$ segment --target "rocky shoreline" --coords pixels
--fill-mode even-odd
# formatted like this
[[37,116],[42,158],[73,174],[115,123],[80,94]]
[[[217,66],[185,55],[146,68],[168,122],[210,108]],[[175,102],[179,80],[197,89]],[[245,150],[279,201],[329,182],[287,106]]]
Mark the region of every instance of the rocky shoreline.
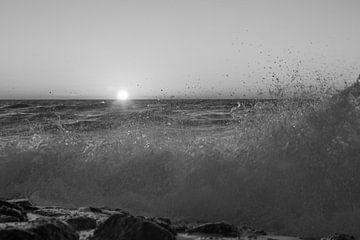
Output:
[[206,223],[175,221],[162,217],[155,217],[135,216],[128,212],[120,209],[116,209],[91,207],[83,207],[76,209],[68,209],[56,206],[52,206],[42,207],[33,205],[28,199],[12,199],[10,200],[0,200],[0,240],[100,240],[164,240],[217,239],[248,239],[273,240],[355,240],[355,237],[344,234],[335,234],[327,237],[317,238],[305,238],[285,236],[279,236],[250,228],[245,226],[241,227],[235,226],[224,222]]

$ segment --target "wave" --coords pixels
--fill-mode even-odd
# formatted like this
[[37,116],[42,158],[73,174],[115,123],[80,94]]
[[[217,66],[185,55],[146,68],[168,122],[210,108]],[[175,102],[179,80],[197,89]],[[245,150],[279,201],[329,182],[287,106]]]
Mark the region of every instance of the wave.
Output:
[[173,218],[190,218],[210,220],[226,220],[236,224],[246,224],[285,234],[324,235],[334,232],[344,232],[359,236],[358,224],[360,220],[360,163],[358,159],[360,155],[360,84],[355,84],[349,88],[323,101],[303,100],[260,101],[251,103],[251,113],[244,113],[234,116],[229,111],[238,104],[236,100],[209,101],[135,102],[126,107],[109,103],[101,110],[86,107],[84,111],[67,110],[60,112],[60,119],[50,117],[50,122],[57,130],[44,130],[42,122],[19,135],[4,134],[0,146],[0,195],[6,197],[26,196],[41,204],[51,202],[67,206],[104,205],[126,209],[139,214],[161,215]]

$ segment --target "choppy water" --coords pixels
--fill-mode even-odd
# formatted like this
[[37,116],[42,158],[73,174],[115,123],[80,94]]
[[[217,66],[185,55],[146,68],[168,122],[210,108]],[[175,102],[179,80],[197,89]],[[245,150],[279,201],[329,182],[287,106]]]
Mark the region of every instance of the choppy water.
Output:
[[[243,110],[250,107],[255,104],[256,100],[146,100],[131,100],[124,102],[100,100],[32,100],[22,101],[0,101],[0,123],[2,127],[2,134],[13,132],[13,133],[25,131],[27,127],[33,123],[40,125],[46,130],[55,130],[61,126],[65,129],[83,131],[92,131],[104,129],[112,129],[127,124],[142,124],[153,123],[173,125],[206,127],[221,126],[229,125],[237,122],[236,116]],[[238,102],[241,102],[242,106],[238,108]]]
[[360,234],[358,227],[360,216],[360,164],[358,160],[360,155],[360,88],[356,84],[353,88],[322,101],[289,99],[281,101],[267,100],[141,100],[124,102],[95,100],[57,101],[0,101],[0,196],[11,197],[24,196],[44,205],[82,206],[87,205],[119,207],[141,214],[168,216],[174,219],[226,220],[236,224],[244,224],[284,234],[321,235],[337,232]]

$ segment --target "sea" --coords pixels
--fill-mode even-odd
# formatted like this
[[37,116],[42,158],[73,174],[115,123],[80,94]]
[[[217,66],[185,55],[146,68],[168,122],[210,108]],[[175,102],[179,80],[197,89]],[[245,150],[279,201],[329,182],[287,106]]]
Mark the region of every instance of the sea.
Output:
[[246,225],[277,233],[307,236],[319,236],[333,232],[343,232],[359,236],[360,202],[359,184],[360,180],[360,121],[358,85],[325,99],[215,99],[105,100],[0,100],[0,196],[6,198],[28,198],[40,205],[55,205],[67,207],[96,206],[105,206],[127,210],[140,215],[161,216],[192,221],[227,221],[236,225]]
[[0,100],[0,123],[2,127],[1,132],[2,135],[26,133],[31,125],[41,125],[44,131],[66,130],[71,131],[100,131],[106,129],[113,129],[128,124],[134,125],[139,124],[141,125],[148,124],[170,125],[174,127],[214,128],[228,126],[237,122],[236,115],[242,110],[249,108],[259,101],[250,99],[230,100],[188,100],[128,100],[124,101],[108,100]]

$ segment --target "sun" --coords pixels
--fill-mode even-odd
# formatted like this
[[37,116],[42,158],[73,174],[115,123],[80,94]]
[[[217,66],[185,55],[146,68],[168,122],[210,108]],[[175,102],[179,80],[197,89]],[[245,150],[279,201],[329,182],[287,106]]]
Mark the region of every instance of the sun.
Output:
[[129,96],[128,92],[124,90],[120,90],[119,92],[118,90],[117,96],[117,100],[125,101],[126,100],[130,97]]

